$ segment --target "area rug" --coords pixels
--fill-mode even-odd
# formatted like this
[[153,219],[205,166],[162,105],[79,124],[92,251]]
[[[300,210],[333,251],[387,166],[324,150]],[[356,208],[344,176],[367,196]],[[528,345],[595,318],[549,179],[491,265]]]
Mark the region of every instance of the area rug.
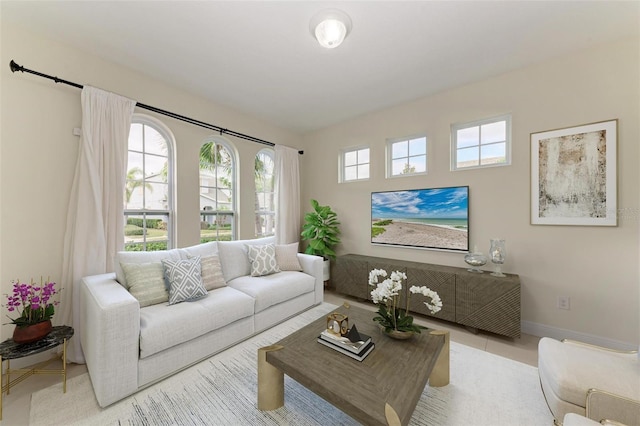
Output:
[[[265,413],[257,410],[256,356],[258,348],[272,344],[290,333],[333,310],[335,306],[325,303],[302,314],[104,409],[97,405],[87,373],[67,381],[67,394],[62,394],[61,383],[32,394],[29,423],[34,426],[47,425],[243,425],[357,425],[357,422],[293,380],[285,376],[285,407]],[[450,384],[439,389],[426,386],[409,425],[467,426],[472,425],[521,425],[526,426],[551,425],[553,421],[541,392],[536,368],[531,366],[452,342]]]

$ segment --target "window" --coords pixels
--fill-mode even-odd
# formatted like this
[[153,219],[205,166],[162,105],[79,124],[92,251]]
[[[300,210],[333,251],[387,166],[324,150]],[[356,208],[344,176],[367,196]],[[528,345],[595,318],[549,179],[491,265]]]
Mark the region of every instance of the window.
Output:
[[202,145],[200,151],[200,213],[201,217],[200,226],[201,243],[212,241],[229,241],[235,239],[235,155],[231,145],[222,138],[215,137]]
[[388,140],[387,145],[387,157],[388,161],[387,174],[389,177],[420,174],[425,174],[427,171],[427,140],[425,135],[411,138],[404,138]]
[[254,166],[255,179],[255,237],[264,237],[274,235],[275,223],[274,224],[275,217],[274,176],[274,151],[271,149],[263,149],[255,156],[255,168]]
[[370,173],[370,151],[368,147],[366,148],[359,148],[343,151],[341,158],[342,162],[340,181],[345,182],[369,179]]
[[173,185],[173,154],[174,139],[170,131],[160,122],[148,116],[134,114],[132,121],[128,143],[128,160],[125,186],[124,203],[125,226],[124,231],[125,251],[148,251],[165,250],[172,247],[173,213],[172,215],[173,197],[172,191]]
[[452,170],[482,167],[510,165],[511,115],[504,116],[462,124],[455,124],[451,126],[452,142]]

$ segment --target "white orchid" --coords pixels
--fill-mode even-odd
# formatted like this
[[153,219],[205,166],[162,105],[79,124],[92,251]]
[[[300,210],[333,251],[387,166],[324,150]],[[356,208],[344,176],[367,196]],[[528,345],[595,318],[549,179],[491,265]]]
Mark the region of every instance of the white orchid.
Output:
[[[370,292],[373,302],[379,306],[378,312],[380,316],[374,318],[374,320],[380,323],[387,331],[392,330],[411,331],[419,333],[423,327],[418,325],[413,324],[413,317],[408,315],[409,305],[409,298],[411,294],[421,294],[426,297],[430,297],[431,303],[424,302],[431,313],[434,314],[441,310],[442,306],[442,302],[438,293],[425,286],[412,286],[406,294],[406,304],[404,310],[400,306],[400,297],[402,289],[402,281],[407,280],[407,276],[404,272],[398,271],[394,271],[389,275],[384,269],[372,269],[369,274],[369,285],[377,287]],[[380,282],[381,277],[385,279]]]
[[412,293],[416,294],[420,294],[431,299],[431,304],[423,302],[433,315],[442,309],[442,302],[437,292],[434,291],[425,286],[417,287],[418,286],[413,286],[408,290]]

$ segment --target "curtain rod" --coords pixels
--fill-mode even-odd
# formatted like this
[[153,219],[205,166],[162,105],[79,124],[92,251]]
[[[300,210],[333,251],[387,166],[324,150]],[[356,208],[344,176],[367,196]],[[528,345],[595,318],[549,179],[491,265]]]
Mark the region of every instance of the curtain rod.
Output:
[[[137,102],[135,106],[185,122],[201,127],[216,131],[221,135],[225,134],[253,142],[274,147],[275,143],[271,142],[248,135],[224,128],[198,120],[178,114],[145,104]],[[83,89],[83,85],[32,70],[19,65],[14,60],[10,60],[10,68],[12,72],[20,71],[32,74],[52,80],[56,83],[61,83],[81,89]],[[302,155],[304,151],[301,150],[297,152]]]

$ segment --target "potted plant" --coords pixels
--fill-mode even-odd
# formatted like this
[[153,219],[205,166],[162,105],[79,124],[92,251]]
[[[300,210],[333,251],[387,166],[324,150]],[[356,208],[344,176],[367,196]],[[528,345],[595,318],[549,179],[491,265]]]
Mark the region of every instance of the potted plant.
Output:
[[12,294],[7,295],[7,308],[9,312],[17,311],[20,316],[10,321],[17,326],[14,330],[13,339],[15,343],[31,343],[45,337],[52,330],[51,319],[54,314],[55,310],[54,306],[60,302],[53,300],[54,296],[60,292],[55,288],[56,282],[41,282],[38,286],[32,279],[30,284],[22,283],[18,279],[13,285],[13,289]]
[[[413,322],[414,318],[409,313],[409,299],[412,294],[420,294],[431,299],[430,302],[424,302],[432,314],[439,312],[443,305],[438,293],[425,286],[412,286],[405,293],[405,308],[401,308],[402,284],[407,278],[406,273],[399,271],[393,271],[389,276],[384,269],[372,269],[369,274],[369,285],[376,287],[371,293],[372,300],[378,307],[378,316],[373,318],[384,330],[386,334],[395,339],[404,339],[409,338],[415,333],[420,333],[424,327]],[[384,280],[380,281],[381,276]]]
[[335,260],[336,256],[334,248],[340,241],[339,235],[340,231],[338,226],[340,223],[337,218],[337,214],[328,206],[321,206],[315,199],[311,199],[311,204],[314,210],[305,214],[303,230],[301,236],[304,240],[308,240],[309,243],[304,253],[320,256],[325,259],[324,266],[324,280],[326,281],[330,278],[329,271],[329,264],[330,260]]

